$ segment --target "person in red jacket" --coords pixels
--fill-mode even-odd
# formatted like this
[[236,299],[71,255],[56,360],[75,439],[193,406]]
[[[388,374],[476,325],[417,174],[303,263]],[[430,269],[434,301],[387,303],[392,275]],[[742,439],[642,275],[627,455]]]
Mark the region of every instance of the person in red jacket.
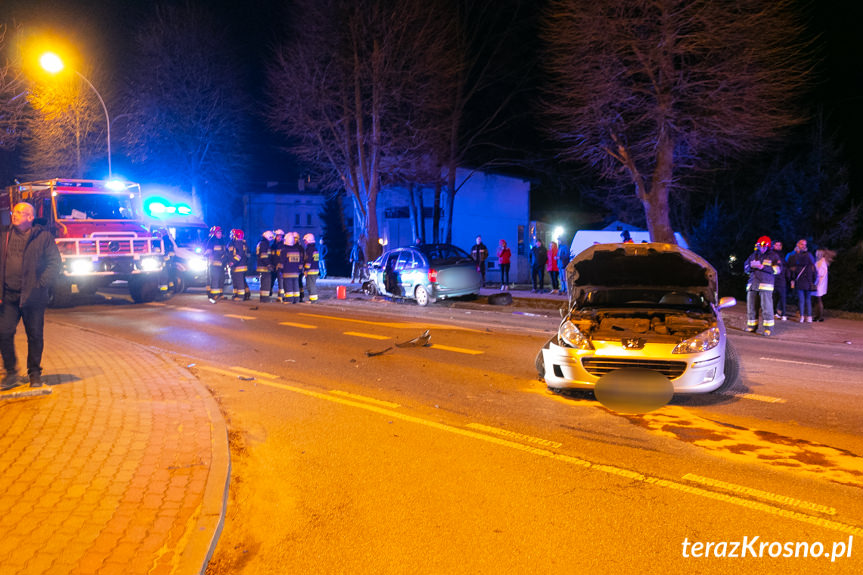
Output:
[[501,239],[499,242],[499,246],[497,252],[501,274],[501,283],[500,290],[502,291],[507,289],[511,286],[509,274],[511,263],[511,250],[508,248],[505,240]]
[[558,256],[558,246],[556,242],[552,241],[549,246],[548,251],[547,268],[551,281],[552,289],[551,293],[556,294],[559,292],[558,274],[559,272],[557,254]]

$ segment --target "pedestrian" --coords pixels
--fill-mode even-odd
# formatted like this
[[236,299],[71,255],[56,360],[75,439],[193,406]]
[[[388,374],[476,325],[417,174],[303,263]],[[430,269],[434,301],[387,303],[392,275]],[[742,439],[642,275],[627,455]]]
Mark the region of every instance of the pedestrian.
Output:
[[238,300],[242,297],[243,301],[248,301],[251,297],[251,293],[246,278],[250,254],[248,246],[244,239],[244,232],[240,229],[232,229],[230,232],[230,240],[226,248],[227,252],[226,258],[228,267],[230,268],[232,283],[232,300]]
[[320,274],[320,263],[321,261],[320,252],[315,242],[314,234],[308,233],[303,237],[304,245],[304,272],[306,280],[306,286],[309,297],[309,302],[313,304],[318,302],[318,294],[316,284],[318,278]]
[[300,291],[299,278],[303,268],[303,248],[297,244],[294,233],[288,233],[285,237],[285,243],[281,251],[281,268],[282,288],[279,292],[284,293],[283,303],[289,303],[297,304],[300,298]]
[[568,294],[568,289],[567,284],[566,269],[571,259],[569,247],[566,243],[562,241],[562,238],[558,238],[558,250],[557,255],[561,289],[560,290],[560,294]]
[[550,277],[552,289],[551,293],[555,294],[559,292],[558,277],[559,268],[558,267],[558,245],[555,241],[551,241],[547,253],[547,268]]
[[502,291],[510,288],[510,283],[511,251],[508,247],[507,243],[504,239],[500,239],[497,254],[501,275],[501,283],[500,290]]
[[[264,303],[269,301],[273,294],[273,273],[274,267],[270,255],[271,243],[275,239],[275,235],[273,231],[267,230],[262,233],[262,236],[256,247],[256,271],[259,281],[259,298],[260,302]],[[264,294],[268,291],[267,295]]]
[[791,280],[789,285],[797,293],[799,313],[799,322],[812,322],[811,297],[816,285],[817,278],[814,259],[808,251],[808,244],[806,239],[800,239],[797,243],[794,250],[786,258]]
[[[280,302],[285,301],[285,297],[281,275],[282,273],[282,254],[285,244],[285,233],[281,228],[274,231],[275,237],[271,246],[270,252],[273,268],[272,282],[276,286],[276,300]],[[271,288],[270,292],[272,296],[273,289]]]
[[0,254],[0,276],[3,280],[0,292],[0,346],[5,372],[2,384],[3,389],[14,387],[18,382],[17,360],[14,341],[18,323],[23,320],[28,343],[27,370],[31,387],[40,387],[42,383],[42,358],[44,346],[44,318],[49,299],[49,289],[57,279],[63,266],[59,251],[51,233],[42,224],[34,224],[35,212],[31,204],[22,202],[14,205],[11,216],[11,226],[3,226],[0,233],[3,248]]
[[486,271],[486,261],[488,257],[488,249],[482,241],[481,236],[477,235],[475,244],[471,250],[471,257],[476,265],[476,269],[481,275],[481,287],[485,287]]
[[826,295],[828,286],[828,269],[835,256],[835,251],[824,249],[818,249],[815,256],[816,280],[815,290],[813,296],[813,321],[824,322],[824,317],[823,296]]
[[366,271],[366,260],[362,244],[362,238],[357,239],[350,253],[349,260],[352,266],[352,270],[351,283],[358,281],[362,282],[365,278]]
[[325,243],[324,238],[319,238],[317,243],[317,247],[319,255],[319,278],[324,280],[327,276],[326,258],[328,254],[328,249]]
[[783,245],[781,241],[775,240],[772,245],[772,249],[780,259],[782,266],[781,272],[776,275],[774,279],[775,283],[774,288],[774,300],[775,318],[783,321],[787,321],[787,289],[789,272],[788,267],[785,263],[785,255],[783,252]]
[[756,332],[758,325],[758,307],[760,303],[762,322],[762,333],[766,336],[771,335],[774,328],[773,295],[775,276],[782,271],[782,265],[776,253],[772,251],[770,237],[763,236],[758,239],[753,252],[744,263],[744,272],[750,275],[747,285],[747,331]]
[[537,238],[534,245],[531,249],[529,257],[530,261],[533,293],[542,293],[544,290],[544,275],[548,257],[547,250],[543,245],[542,241]]
[[222,242],[222,230],[220,226],[211,227],[209,236],[204,249],[204,254],[208,263],[208,279],[207,292],[209,303],[215,303],[222,298],[225,279],[226,252],[225,247]]

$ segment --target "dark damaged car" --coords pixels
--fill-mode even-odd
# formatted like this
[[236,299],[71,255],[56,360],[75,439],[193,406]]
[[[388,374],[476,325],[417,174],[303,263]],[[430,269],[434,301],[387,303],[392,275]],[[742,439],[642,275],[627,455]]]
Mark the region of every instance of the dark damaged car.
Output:
[[539,374],[550,389],[592,389],[600,377],[615,370],[627,368],[640,368],[659,372],[670,380],[676,393],[706,393],[723,389],[728,367],[726,332],[720,310],[737,304],[734,298],[718,298],[717,273],[708,262],[693,252],[675,245],[658,243],[595,244],[577,255],[567,268],[567,278],[570,289],[569,307],[556,334],[542,349],[536,363]]

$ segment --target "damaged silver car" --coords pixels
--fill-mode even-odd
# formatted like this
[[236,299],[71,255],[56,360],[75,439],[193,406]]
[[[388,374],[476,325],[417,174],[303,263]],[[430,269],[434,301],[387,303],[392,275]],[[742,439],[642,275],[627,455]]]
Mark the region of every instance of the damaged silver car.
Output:
[[654,370],[671,380],[675,393],[706,393],[723,389],[726,382],[727,356],[726,333],[720,310],[736,305],[736,299],[729,297],[718,299],[717,272],[708,262],[693,252],[675,245],[658,243],[595,244],[574,257],[567,269],[567,279],[570,290],[569,307],[556,334],[542,349],[535,362],[539,375],[551,390],[572,389],[592,389],[601,376],[618,369],[635,368]]

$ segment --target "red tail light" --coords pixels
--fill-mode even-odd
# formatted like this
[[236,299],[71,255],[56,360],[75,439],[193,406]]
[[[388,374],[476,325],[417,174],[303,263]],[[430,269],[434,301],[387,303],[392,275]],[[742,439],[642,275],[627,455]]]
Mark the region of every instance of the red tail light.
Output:
[[430,268],[428,274],[429,282],[434,284],[437,280],[437,271],[433,269]]

